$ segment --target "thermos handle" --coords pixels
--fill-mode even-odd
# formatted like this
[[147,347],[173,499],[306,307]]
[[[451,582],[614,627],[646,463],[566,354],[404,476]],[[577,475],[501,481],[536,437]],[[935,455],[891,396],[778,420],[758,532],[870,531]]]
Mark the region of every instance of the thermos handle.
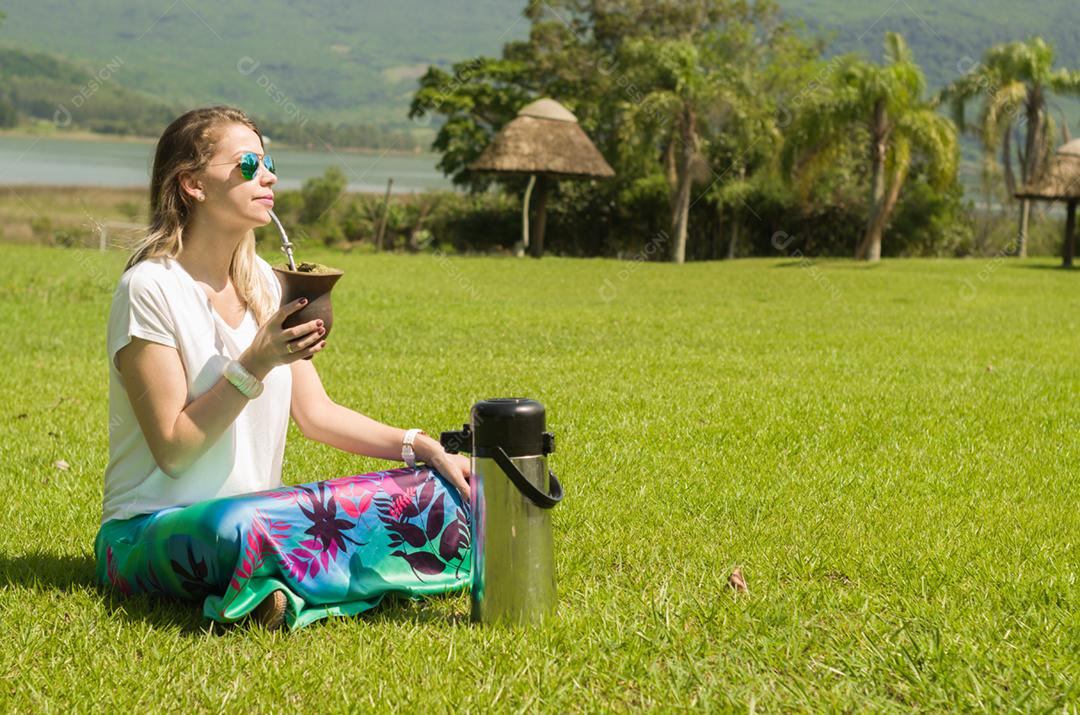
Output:
[[506,474],[519,491],[537,506],[546,509],[550,509],[559,503],[563,497],[562,487],[555,474],[548,468],[548,472],[551,484],[551,494],[547,494],[536,487],[525,477],[501,447],[497,446],[492,454],[495,461]]

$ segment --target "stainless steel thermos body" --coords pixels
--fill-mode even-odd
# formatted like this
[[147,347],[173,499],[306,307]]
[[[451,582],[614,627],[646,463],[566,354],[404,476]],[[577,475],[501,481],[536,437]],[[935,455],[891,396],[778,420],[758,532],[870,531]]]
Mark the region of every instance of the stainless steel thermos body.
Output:
[[496,398],[475,403],[471,411],[471,422],[460,431],[442,433],[441,441],[448,452],[471,452],[473,477],[471,481],[472,621],[489,624],[501,621],[523,623],[540,621],[554,611],[556,603],[556,586],[551,510],[562,498],[561,484],[547,465],[547,455],[554,451],[554,434],[545,431],[545,408],[538,402],[524,398]]

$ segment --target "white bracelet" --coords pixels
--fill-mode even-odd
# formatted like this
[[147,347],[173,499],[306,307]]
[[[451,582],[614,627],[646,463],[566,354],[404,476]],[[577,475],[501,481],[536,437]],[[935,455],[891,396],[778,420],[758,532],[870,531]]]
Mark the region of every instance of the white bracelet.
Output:
[[249,399],[257,398],[262,392],[264,388],[264,384],[253,375],[238,361],[234,359],[227,363],[223,372],[225,378],[239,390],[243,395]]
[[415,452],[413,448],[413,443],[415,438],[418,434],[422,434],[426,435],[427,433],[421,429],[417,428],[410,428],[405,433],[402,442],[402,460],[411,468],[415,468]]

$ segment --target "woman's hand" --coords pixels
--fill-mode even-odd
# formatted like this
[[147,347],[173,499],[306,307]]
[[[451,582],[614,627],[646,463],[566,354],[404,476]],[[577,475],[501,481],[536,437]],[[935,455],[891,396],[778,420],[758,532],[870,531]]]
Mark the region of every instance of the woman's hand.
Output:
[[288,329],[282,329],[283,320],[307,304],[307,299],[301,298],[280,307],[266,323],[260,327],[248,349],[238,359],[257,379],[262,380],[270,370],[279,365],[291,363],[319,352],[325,346],[323,321],[319,318]]
[[463,500],[468,504],[471,500],[471,492],[468,481],[473,475],[470,469],[471,461],[469,457],[459,454],[450,454],[442,450],[433,457],[427,460],[428,464],[457,488],[462,496]]

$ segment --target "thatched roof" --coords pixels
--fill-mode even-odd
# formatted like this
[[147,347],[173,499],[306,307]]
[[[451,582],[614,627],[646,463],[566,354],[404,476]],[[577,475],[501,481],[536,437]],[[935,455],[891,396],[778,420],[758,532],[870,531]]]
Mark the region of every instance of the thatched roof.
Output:
[[1061,146],[1049,160],[1043,173],[1033,181],[1017,190],[1016,197],[1021,198],[1053,200],[1080,200],[1080,139],[1075,139]]
[[1060,155],[1076,156],[1080,157],[1080,138],[1074,139],[1059,147],[1056,153]]
[[547,174],[557,178],[608,177],[614,176],[613,170],[580,127],[575,116],[559,103],[551,99],[544,98],[530,103],[519,111],[517,116],[500,130],[491,143],[469,167],[473,171],[530,174]]

